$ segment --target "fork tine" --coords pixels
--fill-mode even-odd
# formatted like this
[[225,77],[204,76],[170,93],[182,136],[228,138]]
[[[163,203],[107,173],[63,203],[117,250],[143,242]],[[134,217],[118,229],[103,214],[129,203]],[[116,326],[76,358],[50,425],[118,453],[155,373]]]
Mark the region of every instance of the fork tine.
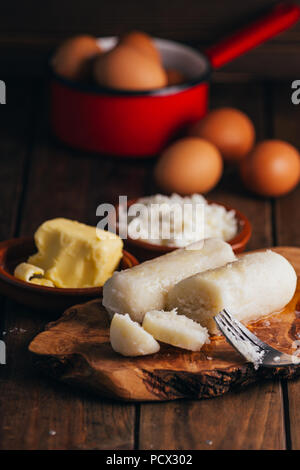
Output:
[[228,334],[229,335],[233,337],[235,341],[242,341],[247,342],[253,344],[246,336],[242,334],[236,329],[234,327],[223,314],[221,311],[216,317],[215,315],[215,320],[219,328],[226,338],[228,338]]
[[219,328],[224,335],[227,340],[237,351],[249,361],[254,363],[255,369],[261,363],[266,351],[259,345],[255,343],[242,331],[238,329],[238,325],[234,326],[227,316],[225,315],[223,310],[218,314],[214,318]]
[[218,315],[219,316],[223,319],[223,322],[225,322],[225,326],[233,333],[234,333],[241,339],[245,341],[250,341],[252,344],[253,342],[256,347],[258,345],[250,338],[248,336],[245,332],[240,329],[238,323],[234,322],[232,318],[224,308]]
[[227,340],[242,356],[254,364],[254,368],[256,369],[260,366],[269,367],[275,367],[275,368],[300,364],[299,357],[295,361],[295,356],[286,354],[273,348],[259,339],[240,322],[229,314],[226,310],[223,310],[214,317],[216,324]]
[[[214,317],[217,324],[219,328],[224,335],[228,342],[241,354],[245,357],[248,356],[248,358],[258,353],[258,348],[260,352],[262,350],[244,335],[240,335],[224,316],[222,312]],[[245,355],[245,350],[248,352]]]
[[244,335],[256,345],[262,348],[266,348],[266,347],[270,348],[271,347],[262,341],[254,334],[239,321],[231,315],[224,309],[223,311],[227,318],[230,323],[235,325],[235,327],[239,329]]
[[228,324],[229,325],[239,334],[243,337],[246,338],[255,344],[256,344],[254,340],[247,334],[247,329],[246,331],[241,328],[241,323],[233,317],[224,309],[222,311],[223,318],[225,318]]

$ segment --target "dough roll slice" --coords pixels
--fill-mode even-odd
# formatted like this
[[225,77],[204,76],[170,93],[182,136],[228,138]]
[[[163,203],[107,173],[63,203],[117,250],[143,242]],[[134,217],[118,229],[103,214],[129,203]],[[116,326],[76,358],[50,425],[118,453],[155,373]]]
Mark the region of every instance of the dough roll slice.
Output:
[[141,264],[132,268],[119,272],[115,272],[111,278],[105,283],[103,290],[103,304],[109,313],[112,315],[116,312],[124,314],[128,313],[133,320],[142,322],[145,313],[151,310],[163,310],[167,299],[168,291],[178,282],[187,277],[199,272],[222,265],[236,259],[231,247],[229,244],[220,239],[215,239],[211,238],[194,243],[182,249],[179,249],[167,254]]
[[256,320],[267,315],[281,310],[292,298],[296,288],[297,278],[294,268],[284,257],[268,249],[267,251],[245,255],[241,258],[224,266],[194,275],[181,281],[170,290],[168,294],[167,305],[168,309],[178,308],[178,313],[183,314],[207,327],[210,333],[219,333],[212,317],[225,308],[239,320],[245,323]]
[[149,333],[157,340],[181,348],[194,351],[200,351],[203,345],[210,342],[207,329],[203,327],[198,323],[183,315],[178,315],[175,309],[169,312],[165,311],[152,311],[145,314],[142,326]]
[[110,328],[110,340],[112,348],[117,352],[125,356],[139,356],[153,354],[159,351],[160,347],[159,343],[155,340],[153,336],[143,329],[140,324],[131,320],[128,314],[126,315],[120,315],[116,313],[112,320]]
[[34,265],[29,263],[23,262],[16,266],[14,273],[14,276],[21,280],[25,281],[26,282],[30,282],[32,278],[40,278],[44,276],[44,270]]

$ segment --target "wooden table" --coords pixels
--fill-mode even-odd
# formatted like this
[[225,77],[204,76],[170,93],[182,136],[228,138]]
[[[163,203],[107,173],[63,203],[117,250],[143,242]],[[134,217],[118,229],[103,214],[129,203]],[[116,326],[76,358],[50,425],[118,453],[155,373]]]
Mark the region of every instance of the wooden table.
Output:
[[[53,381],[41,375],[34,367],[27,348],[30,341],[52,317],[42,311],[35,312],[1,297],[0,329],[7,348],[7,364],[0,367],[0,449],[271,449],[300,448],[299,428],[300,424],[300,382],[265,382],[215,399],[199,401],[180,401],[163,403],[127,404],[103,400]],[[153,193],[157,191],[151,178],[154,160],[142,161],[106,158],[65,148],[51,137],[47,120],[47,96],[43,81],[27,80],[7,80],[7,105],[0,107],[0,156],[1,160],[0,183],[0,239],[32,234],[40,223],[47,219],[58,216],[70,217],[91,224],[97,223],[96,208],[101,202],[116,202],[120,193],[131,198]],[[217,83],[212,86],[212,106],[228,105],[242,108],[254,119],[259,139],[274,137],[286,139],[300,148],[300,133],[299,129],[300,107],[291,104],[291,82],[275,83]],[[278,245],[300,245],[300,187],[289,195],[278,200],[256,198],[244,190],[235,171],[228,167],[221,183],[208,197],[232,205],[247,214],[253,224],[254,230],[249,249]]]

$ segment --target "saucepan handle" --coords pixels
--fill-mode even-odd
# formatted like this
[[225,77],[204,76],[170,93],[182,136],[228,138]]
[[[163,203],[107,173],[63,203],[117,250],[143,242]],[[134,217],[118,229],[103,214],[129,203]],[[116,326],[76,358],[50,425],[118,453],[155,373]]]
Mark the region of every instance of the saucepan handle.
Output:
[[208,48],[205,52],[210,61],[213,68],[219,68],[232,60],[285,30],[297,22],[300,16],[300,7],[295,4],[287,3],[280,3],[271,9],[268,13],[251,23],[214,45]]

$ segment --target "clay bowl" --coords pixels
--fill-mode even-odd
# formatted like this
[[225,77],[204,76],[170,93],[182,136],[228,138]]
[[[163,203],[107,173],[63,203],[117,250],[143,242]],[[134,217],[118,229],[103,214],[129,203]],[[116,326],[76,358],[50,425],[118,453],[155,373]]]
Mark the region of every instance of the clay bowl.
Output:
[[[234,238],[228,241],[232,248],[235,254],[241,253],[244,251],[252,233],[252,227],[250,222],[244,214],[230,206],[212,201],[207,201],[211,204],[217,204],[223,206],[227,211],[234,210],[238,223],[238,232]],[[144,240],[136,240],[129,237],[124,241],[126,247],[141,261],[148,260],[175,250],[175,247],[155,245]],[[133,199],[128,201],[127,206],[128,207],[137,202],[138,199]],[[117,217],[118,215],[119,205],[116,209]],[[118,231],[118,221],[117,223],[117,233]]]
[[[18,279],[13,275],[14,269],[19,263],[27,260],[29,256],[35,252],[36,250],[33,238],[14,238],[0,243],[0,294],[4,295],[24,305],[37,309],[61,312],[73,305],[85,302],[102,296],[102,287],[82,288],[57,288],[47,287],[31,284]],[[138,264],[137,259],[127,251],[123,250],[123,257],[120,263],[119,269],[126,269]]]

